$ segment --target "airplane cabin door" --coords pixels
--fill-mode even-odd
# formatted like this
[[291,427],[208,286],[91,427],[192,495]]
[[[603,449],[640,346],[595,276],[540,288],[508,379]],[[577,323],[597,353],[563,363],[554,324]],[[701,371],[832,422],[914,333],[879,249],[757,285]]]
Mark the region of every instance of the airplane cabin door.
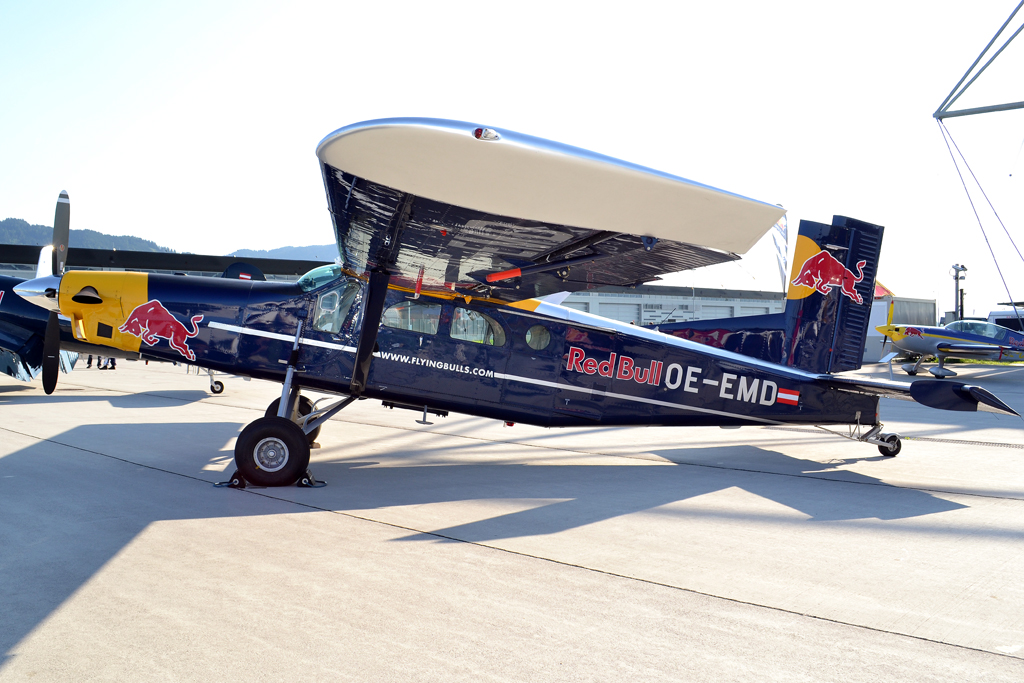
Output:
[[547,424],[551,421],[556,390],[553,384],[558,380],[563,363],[564,343],[566,327],[563,323],[506,310],[504,316],[511,332],[509,343],[510,354],[506,371],[506,378],[502,401],[504,406],[529,413],[531,422]]

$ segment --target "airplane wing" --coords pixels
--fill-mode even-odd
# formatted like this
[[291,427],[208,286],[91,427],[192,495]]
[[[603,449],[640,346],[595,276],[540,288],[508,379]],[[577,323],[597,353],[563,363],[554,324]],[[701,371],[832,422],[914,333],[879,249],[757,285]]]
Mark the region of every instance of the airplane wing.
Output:
[[1009,350],[1009,347],[1002,347],[997,345],[960,342],[958,343],[939,343],[936,348],[939,352],[951,354],[964,355],[983,355],[991,353],[996,353]]
[[391,284],[430,291],[446,290],[510,301],[608,285],[629,286],[657,279],[658,275],[738,259],[786,212],[782,208],[590,152],[517,133],[451,121],[424,119],[387,119],[345,127],[326,137],[317,148],[343,265],[357,274],[383,267],[392,273]]

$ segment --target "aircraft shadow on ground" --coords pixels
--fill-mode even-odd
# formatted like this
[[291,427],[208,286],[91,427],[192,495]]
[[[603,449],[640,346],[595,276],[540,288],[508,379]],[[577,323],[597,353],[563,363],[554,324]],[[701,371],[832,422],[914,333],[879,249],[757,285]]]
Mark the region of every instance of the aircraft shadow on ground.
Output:
[[149,392],[115,395],[98,395],[90,393],[71,395],[58,392],[51,396],[41,395],[28,396],[16,394],[9,396],[4,396],[5,391],[0,391],[0,406],[8,403],[21,405],[44,404],[49,405],[66,403],[108,402],[111,406],[119,408],[165,408],[172,405],[197,402],[211,396],[207,392],[200,390],[154,390]]
[[[876,479],[850,472],[828,472],[830,466],[747,445],[660,451],[665,460],[716,463],[720,465],[625,463],[583,465],[498,463],[384,467],[359,458],[314,463],[314,472],[330,485],[321,489],[265,489],[249,493],[213,488],[203,466],[226,455],[215,444],[230,444],[241,425],[227,422],[201,424],[99,424],[82,426],[0,458],[0,581],[0,653],[9,651],[154,521],[268,515],[325,510],[346,511],[466,501],[544,501],[542,505],[470,523],[415,534],[405,538],[478,542],[551,534],[737,487],[807,515],[787,522],[797,524],[859,520],[903,520],[965,507],[923,491],[888,486]],[[396,450],[380,458],[434,461],[461,449],[418,443],[414,451]],[[680,523],[695,522],[708,512],[662,509],[657,514],[679,515]],[[753,523],[779,520],[740,511],[730,518]],[[1008,532],[985,528],[979,532],[1005,536]],[[900,525],[900,532],[915,533],[913,525]],[[930,525],[921,532],[943,533]]]
[[[950,511],[966,507],[926,492],[887,485],[877,479],[847,471],[828,471],[835,466],[794,458],[772,451],[744,445],[695,449],[679,449],[659,453],[668,460],[700,460],[723,463],[715,466],[691,465],[537,465],[501,464],[376,467],[374,462],[317,462],[314,469],[317,476],[331,483],[316,505],[342,511],[480,500],[553,500],[557,501],[467,524],[432,530],[415,538],[447,537],[469,542],[484,542],[517,537],[552,534],[632,513],[641,512],[730,488],[739,488],[807,515],[803,523],[861,520],[899,520]],[[760,515],[750,514],[750,522],[763,521]],[[686,512],[660,511],[664,514],[690,515]]]

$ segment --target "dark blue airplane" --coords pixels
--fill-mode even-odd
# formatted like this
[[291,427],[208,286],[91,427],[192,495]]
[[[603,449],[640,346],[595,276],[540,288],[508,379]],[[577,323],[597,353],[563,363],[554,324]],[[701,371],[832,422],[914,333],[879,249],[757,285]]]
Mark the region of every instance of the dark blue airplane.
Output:
[[[883,434],[878,415],[879,396],[906,398],[939,408],[1017,413],[982,387],[928,380],[907,384],[836,376],[834,372],[859,366],[883,228],[843,217],[818,227],[799,276],[808,293],[788,310],[780,334],[751,337],[761,349],[722,349],[558,306],[544,296],[606,285],[632,285],[656,279],[659,274],[736,259],[759,239],[785,211],[781,208],[589,152],[510,132],[457,122],[423,119],[392,119],[351,125],[327,136],[317,149],[342,264],[314,269],[292,284],[121,272],[71,271],[22,283],[15,291],[68,320],[75,340],[283,383],[282,394],[261,418],[246,426],[236,440],[234,484],[287,485],[313,481],[308,469],[310,443],[327,419],[359,398],[376,398],[388,406],[438,414],[448,411],[549,427],[608,425],[850,425],[849,437],[876,445],[883,454],[896,455],[901,445],[897,434]],[[319,407],[300,394],[301,387],[340,395],[334,404]]]

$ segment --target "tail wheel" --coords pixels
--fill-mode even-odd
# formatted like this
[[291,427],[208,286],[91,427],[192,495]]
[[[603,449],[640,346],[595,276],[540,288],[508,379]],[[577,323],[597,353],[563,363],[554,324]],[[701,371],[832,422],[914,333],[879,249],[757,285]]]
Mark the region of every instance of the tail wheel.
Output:
[[878,450],[883,456],[894,457],[901,451],[902,445],[900,437],[895,434],[890,434],[883,438],[887,445],[879,445]]
[[[314,402],[304,395],[300,395],[298,402],[298,417],[301,418],[313,412]],[[277,417],[280,402],[280,397],[271,403],[265,413],[265,417]],[[305,436],[310,444],[314,443],[320,432],[321,427],[318,427]]]
[[223,393],[224,389],[224,384],[218,380],[214,380],[210,385],[210,389],[213,394],[219,394]]
[[275,416],[260,418],[246,426],[237,439],[235,449],[235,463],[239,471],[247,481],[259,486],[287,486],[295,483],[305,472],[309,464],[310,450],[306,436],[296,424],[287,419]]

